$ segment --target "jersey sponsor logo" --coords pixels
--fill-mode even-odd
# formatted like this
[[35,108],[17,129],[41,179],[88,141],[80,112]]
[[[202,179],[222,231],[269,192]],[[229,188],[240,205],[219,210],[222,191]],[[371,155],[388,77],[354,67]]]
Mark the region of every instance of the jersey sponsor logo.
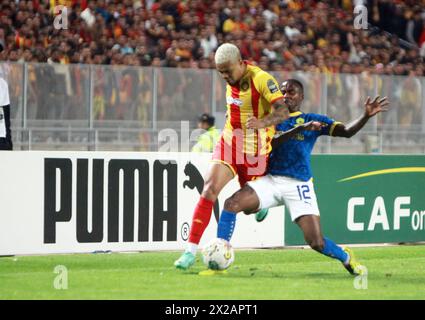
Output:
[[300,133],[298,133],[297,135],[296,133],[295,139],[299,141],[303,141],[304,139],[304,135]]
[[271,79],[270,78],[267,82],[267,86],[272,94],[278,91],[279,90],[277,86],[273,80]]
[[242,105],[242,100],[228,96],[227,98],[226,96],[226,101],[228,105],[233,104],[239,106],[237,107],[241,107]]

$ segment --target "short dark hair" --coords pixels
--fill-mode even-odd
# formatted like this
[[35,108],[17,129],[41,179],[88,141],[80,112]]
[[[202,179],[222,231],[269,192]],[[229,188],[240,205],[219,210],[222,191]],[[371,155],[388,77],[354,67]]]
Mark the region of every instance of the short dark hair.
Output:
[[303,85],[299,80],[295,79],[291,79],[293,78],[289,79],[283,82],[283,83],[287,82],[298,87],[300,90],[302,94],[304,90]]
[[203,122],[208,123],[209,126],[214,126],[215,122],[215,117],[207,113],[203,113],[205,114],[200,115],[198,119],[200,121],[198,122]]

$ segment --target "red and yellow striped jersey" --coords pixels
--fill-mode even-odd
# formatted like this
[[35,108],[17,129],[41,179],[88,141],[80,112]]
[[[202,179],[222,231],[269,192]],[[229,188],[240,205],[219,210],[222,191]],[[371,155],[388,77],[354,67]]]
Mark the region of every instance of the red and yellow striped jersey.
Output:
[[271,106],[273,102],[283,97],[276,80],[273,76],[258,67],[245,62],[247,65],[247,69],[244,75],[237,85],[233,86],[227,84],[226,91],[226,101],[227,105],[226,122],[223,132],[223,137],[226,143],[231,144],[235,129],[242,132],[244,142],[244,147],[243,151],[248,154],[259,154],[263,155],[271,152],[271,140],[274,134],[274,127],[270,127],[256,130],[246,128],[246,124],[249,117],[254,116],[259,119],[263,118],[271,112]]

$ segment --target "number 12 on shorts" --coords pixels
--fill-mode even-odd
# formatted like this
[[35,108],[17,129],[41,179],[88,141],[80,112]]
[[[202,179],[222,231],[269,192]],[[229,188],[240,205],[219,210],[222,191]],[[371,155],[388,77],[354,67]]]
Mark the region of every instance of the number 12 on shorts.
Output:
[[309,186],[307,185],[298,185],[297,188],[300,199],[301,200],[307,200],[311,199],[311,198],[308,193],[310,192]]

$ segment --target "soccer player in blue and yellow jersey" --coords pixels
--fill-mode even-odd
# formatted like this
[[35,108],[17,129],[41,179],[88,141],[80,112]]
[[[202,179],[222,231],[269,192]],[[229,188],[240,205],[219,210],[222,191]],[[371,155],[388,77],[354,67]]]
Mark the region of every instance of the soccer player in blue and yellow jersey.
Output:
[[[304,97],[302,84],[298,80],[290,79],[282,84],[281,91],[290,110],[290,118],[275,127],[277,132],[272,142],[273,149],[271,154],[267,175],[250,182],[225,201],[224,208],[219,221],[217,236],[228,241],[232,236],[236,221],[236,214],[241,211],[252,212],[285,204],[291,213],[291,218],[303,231],[305,240],[314,250],[325,255],[339,260],[352,275],[361,274],[363,269],[355,259],[350,249],[341,247],[322,235],[320,224],[319,211],[312,181],[312,173],[310,165],[310,155],[317,138],[322,135],[345,137],[349,138],[355,134],[367,123],[368,119],[380,112],[385,111],[388,104],[387,98],[379,99],[379,95],[372,101],[368,98],[364,105],[365,110],[363,115],[349,124],[345,125],[326,116],[312,113],[302,113],[299,108]],[[213,274],[216,272],[209,270],[204,270],[201,274]],[[256,219],[260,222],[264,217]]]
[[225,43],[218,48],[215,54],[216,69],[227,83],[226,90],[226,96],[227,110],[225,127],[213,153],[211,165],[206,175],[204,187],[194,212],[187,247],[185,251],[175,264],[178,269],[188,269],[195,261],[195,256],[198,245],[203,234],[209,223],[214,203],[223,187],[237,175],[241,186],[259,176],[264,175],[267,169],[268,156],[271,150],[271,143],[274,133],[274,126],[283,121],[289,117],[289,111],[283,100],[283,96],[274,77],[260,68],[242,60],[239,49],[233,44]]

